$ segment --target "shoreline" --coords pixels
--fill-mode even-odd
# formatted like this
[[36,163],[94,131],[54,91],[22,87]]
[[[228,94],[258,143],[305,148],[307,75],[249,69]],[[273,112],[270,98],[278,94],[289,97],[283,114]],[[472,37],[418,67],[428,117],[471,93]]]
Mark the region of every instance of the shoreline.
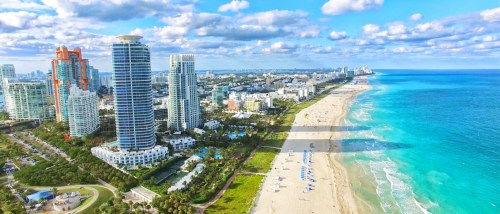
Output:
[[[330,94],[321,100],[296,114],[295,119],[287,139],[283,145],[280,152],[275,158],[270,171],[265,178],[253,209],[253,213],[359,213],[359,198],[356,197],[351,185],[347,171],[342,164],[339,141],[345,136],[344,130],[340,127],[342,119],[347,115],[351,103],[357,95],[371,88],[366,82],[367,76],[361,76],[355,78],[350,84],[344,85],[330,92]],[[306,156],[303,151],[307,149],[307,157],[311,156],[311,163],[300,162]],[[301,172],[305,168],[312,173],[302,178]]]

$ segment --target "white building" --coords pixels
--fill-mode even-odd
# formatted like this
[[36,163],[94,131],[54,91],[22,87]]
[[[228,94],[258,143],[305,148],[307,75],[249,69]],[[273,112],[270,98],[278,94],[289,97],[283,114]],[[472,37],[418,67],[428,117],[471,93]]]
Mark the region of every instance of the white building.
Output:
[[135,187],[130,190],[133,194],[134,196],[139,198],[143,201],[150,203],[152,202],[154,198],[159,197],[161,196],[158,194],[142,186],[139,186]]
[[156,146],[151,149],[145,150],[136,150],[138,151],[130,150],[119,150],[116,145],[116,142],[112,142],[99,147],[95,147],[91,148],[91,153],[95,156],[99,158],[113,166],[118,164],[129,165],[134,165],[141,164],[143,165],[162,160],[166,158],[168,154],[168,148],[161,146]]
[[182,189],[188,184],[191,182],[193,177],[198,174],[202,172],[204,168],[204,164],[200,163],[196,165],[195,169],[182,178],[175,184],[168,189],[168,193],[169,192],[177,190]]
[[46,85],[44,82],[30,81],[19,81],[15,79],[3,78],[3,84],[4,102],[5,108],[8,113],[10,118],[16,120],[40,120],[49,119],[53,116],[49,109],[49,97]]
[[212,121],[209,121],[205,123],[204,124],[204,128],[207,128],[211,130],[219,128],[221,125],[219,121],[215,120],[210,120]]
[[197,89],[197,79],[195,71],[195,60],[194,55],[180,54],[171,55],[170,60],[170,67],[168,87],[169,87],[168,116],[168,126],[173,130],[181,130],[192,129],[201,125],[200,101]]
[[82,90],[75,85],[72,85],[70,89],[70,94],[68,98],[68,113],[70,133],[71,137],[80,137],[91,134],[96,131],[99,127],[99,118],[98,101],[98,97],[95,92],[85,91]]
[[186,149],[194,145],[195,145],[195,139],[191,138],[193,137],[189,137],[185,136],[187,137],[171,137],[166,139],[167,143],[168,143],[173,146],[175,150],[181,150]]

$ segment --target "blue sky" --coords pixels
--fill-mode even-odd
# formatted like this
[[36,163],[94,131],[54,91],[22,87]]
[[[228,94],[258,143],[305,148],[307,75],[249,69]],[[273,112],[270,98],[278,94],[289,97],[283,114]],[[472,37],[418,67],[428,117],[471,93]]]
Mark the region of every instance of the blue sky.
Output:
[[57,46],[64,45],[70,48],[81,47],[85,58],[90,60],[91,65],[105,71],[111,71],[110,47],[117,35],[135,34],[144,36],[143,42],[149,45],[152,51],[152,70],[167,70],[169,55],[175,53],[191,53],[196,55],[196,69],[264,69],[287,68],[323,68],[345,66],[354,67],[364,65],[374,68],[438,68],[500,68],[500,1],[496,0],[342,0],[173,0],[0,0],[0,64],[13,63],[20,74],[38,69],[47,71]]

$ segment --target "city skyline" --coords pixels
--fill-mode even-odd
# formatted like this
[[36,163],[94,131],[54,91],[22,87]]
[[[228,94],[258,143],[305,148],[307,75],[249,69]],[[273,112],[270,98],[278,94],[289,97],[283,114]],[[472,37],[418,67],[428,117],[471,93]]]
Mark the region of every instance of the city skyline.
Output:
[[[124,0],[109,2],[102,1],[76,2],[40,0],[34,1],[9,0],[0,2],[0,39],[7,42],[0,49],[0,64],[14,64],[20,74],[35,70],[48,70],[53,49],[62,45],[82,48],[83,57],[91,60],[94,67],[103,71],[111,71],[111,45],[117,35],[128,34],[142,35],[151,48],[151,58],[152,70],[168,70],[168,55],[179,53],[197,54],[197,68],[202,69],[255,69],[324,68],[351,65],[357,66],[368,65],[373,68],[428,68],[433,69],[456,68],[499,68],[498,60],[500,7],[492,2],[446,1],[441,3],[414,1],[410,3],[387,0],[310,0],[306,3],[277,1],[269,2],[216,0],[212,1],[176,0],[172,1],[136,1]],[[443,10],[443,5],[453,5],[454,10]]]

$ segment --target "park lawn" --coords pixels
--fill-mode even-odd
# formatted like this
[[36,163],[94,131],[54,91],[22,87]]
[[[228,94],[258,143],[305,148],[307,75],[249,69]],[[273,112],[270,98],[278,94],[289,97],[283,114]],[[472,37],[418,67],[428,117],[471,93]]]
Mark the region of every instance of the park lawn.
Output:
[[221,198],[213,205],[209,207],[206,211],[206,213],[229,214],[234,214],[247,213],[252,205],[254,199],[259,191],[259,187],[264,177],[265,176],[259,175],[238,175],[233,182],[229,187]]
[[[83,214],[92,214],[94,213],[94,209],[99,207],[102,204],[107,202],[108,200],[113,198],[113,193],[109,190],[105,188],[97,186],[91,186],[91,187],[96,189],[99,193],[99,195],[96,201],[90,206],[86,209],[78,213]],[[90,200],[88,199],[82,204],[86,204],[85,203]]]
[[58,189],[58,192],[61,193],[62,193],[79,192],[81,195],[92,194],[92,191],[85,187],[83,188],[76,188],[62,189]]
[[264,147],[260,147],[256,152],[254,156],[246,163],[245,164],[243,170],[245,171],[257,173],[266,173],[270,170],[271,164],[279,150],[271,148]]

